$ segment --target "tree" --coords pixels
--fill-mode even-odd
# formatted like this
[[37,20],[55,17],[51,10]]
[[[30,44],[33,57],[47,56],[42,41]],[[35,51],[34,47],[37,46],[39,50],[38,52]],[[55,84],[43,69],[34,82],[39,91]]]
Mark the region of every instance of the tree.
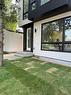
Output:
[[12,7],[12,2],[11,4],[12,0],[4,0],[5,2],[5,8],[3,12],[3,16],[4,28],[8,30],[16,31],[17,21],[17,13],[16,9]]
[[4,7],[5,9],[4,1],[5,0],[0,0],[0,66],[2,66],[3,62],[3,14],[2,16],[3,12]]
[[3,28],[7,28],[6,24],[9,23],[16,23],[17,22],[17,18],[16,11],[15,9],[11,10],[11,0],[0,0],[0,66],[4,65],[3,64]]

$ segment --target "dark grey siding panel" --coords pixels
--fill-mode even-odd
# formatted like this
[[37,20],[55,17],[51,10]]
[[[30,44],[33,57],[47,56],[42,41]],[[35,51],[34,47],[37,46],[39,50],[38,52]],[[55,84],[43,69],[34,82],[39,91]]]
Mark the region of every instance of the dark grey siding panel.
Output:
[[42,19],[46,17],[47,17],[61,13],[65,12],[66,11],[70,11],[71,9],[71,0],[52,0],[45,4],[41,6],[40,5],[40,0],[36,0],[37,3],[36,8],[33,12],[31,9],[31,2],[29,5],[29,17],[28,15],[29,20],[35,21],[38,20]]

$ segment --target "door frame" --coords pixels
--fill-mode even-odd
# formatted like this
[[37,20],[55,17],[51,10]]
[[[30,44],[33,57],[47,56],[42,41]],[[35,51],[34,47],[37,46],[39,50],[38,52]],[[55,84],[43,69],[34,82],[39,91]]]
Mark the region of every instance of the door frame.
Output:
[[26,38],[27,36],[27,29],[30,28],[31,28],[31,50],[28,52],[33,52],[33,23],[30,23],[30,24],[23,26],[24,33],[23,34],[23,51],[28,51],[27,48],[27,44],[26,46],[27,42]]

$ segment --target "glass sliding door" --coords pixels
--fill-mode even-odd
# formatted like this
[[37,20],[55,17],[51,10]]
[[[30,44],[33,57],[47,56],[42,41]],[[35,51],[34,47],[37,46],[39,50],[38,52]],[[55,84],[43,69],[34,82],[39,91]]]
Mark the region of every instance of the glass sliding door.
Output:
[[64,37],[64,51],[71,51],[71,17],[67,18],[65,20],[65,24]]
[[27,28],[27,38],[26,36],[27,40],[26,38],[26,44],[27,46],[26,47],[27,51],[31,51],[31,28]]
[[42,25],[42,49],[49,50],[53,50],[62,51],[62,40],[63,28],[63,24],[61,20],[58,21],[50,22]]
[[42,50],[57,51],[67,52],[71,52],[71,17],[67,17],[65,18],[64,18],[54,21],[49,22],[42,24],[42,31],[41,35],[42,39],[41,42],[42,40],[41,44],[41,48]]

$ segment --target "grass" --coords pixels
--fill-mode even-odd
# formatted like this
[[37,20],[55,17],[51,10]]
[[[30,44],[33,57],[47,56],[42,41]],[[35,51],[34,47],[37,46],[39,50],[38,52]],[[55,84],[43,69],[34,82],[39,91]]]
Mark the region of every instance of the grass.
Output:
[[31,57],[27,57],[29,58],[24,58],[13,61],[6,60],[3,67],[0,67],[0,95],[71,95],[71,68],[62,66],[49,63],[41,61],[38,60]]

